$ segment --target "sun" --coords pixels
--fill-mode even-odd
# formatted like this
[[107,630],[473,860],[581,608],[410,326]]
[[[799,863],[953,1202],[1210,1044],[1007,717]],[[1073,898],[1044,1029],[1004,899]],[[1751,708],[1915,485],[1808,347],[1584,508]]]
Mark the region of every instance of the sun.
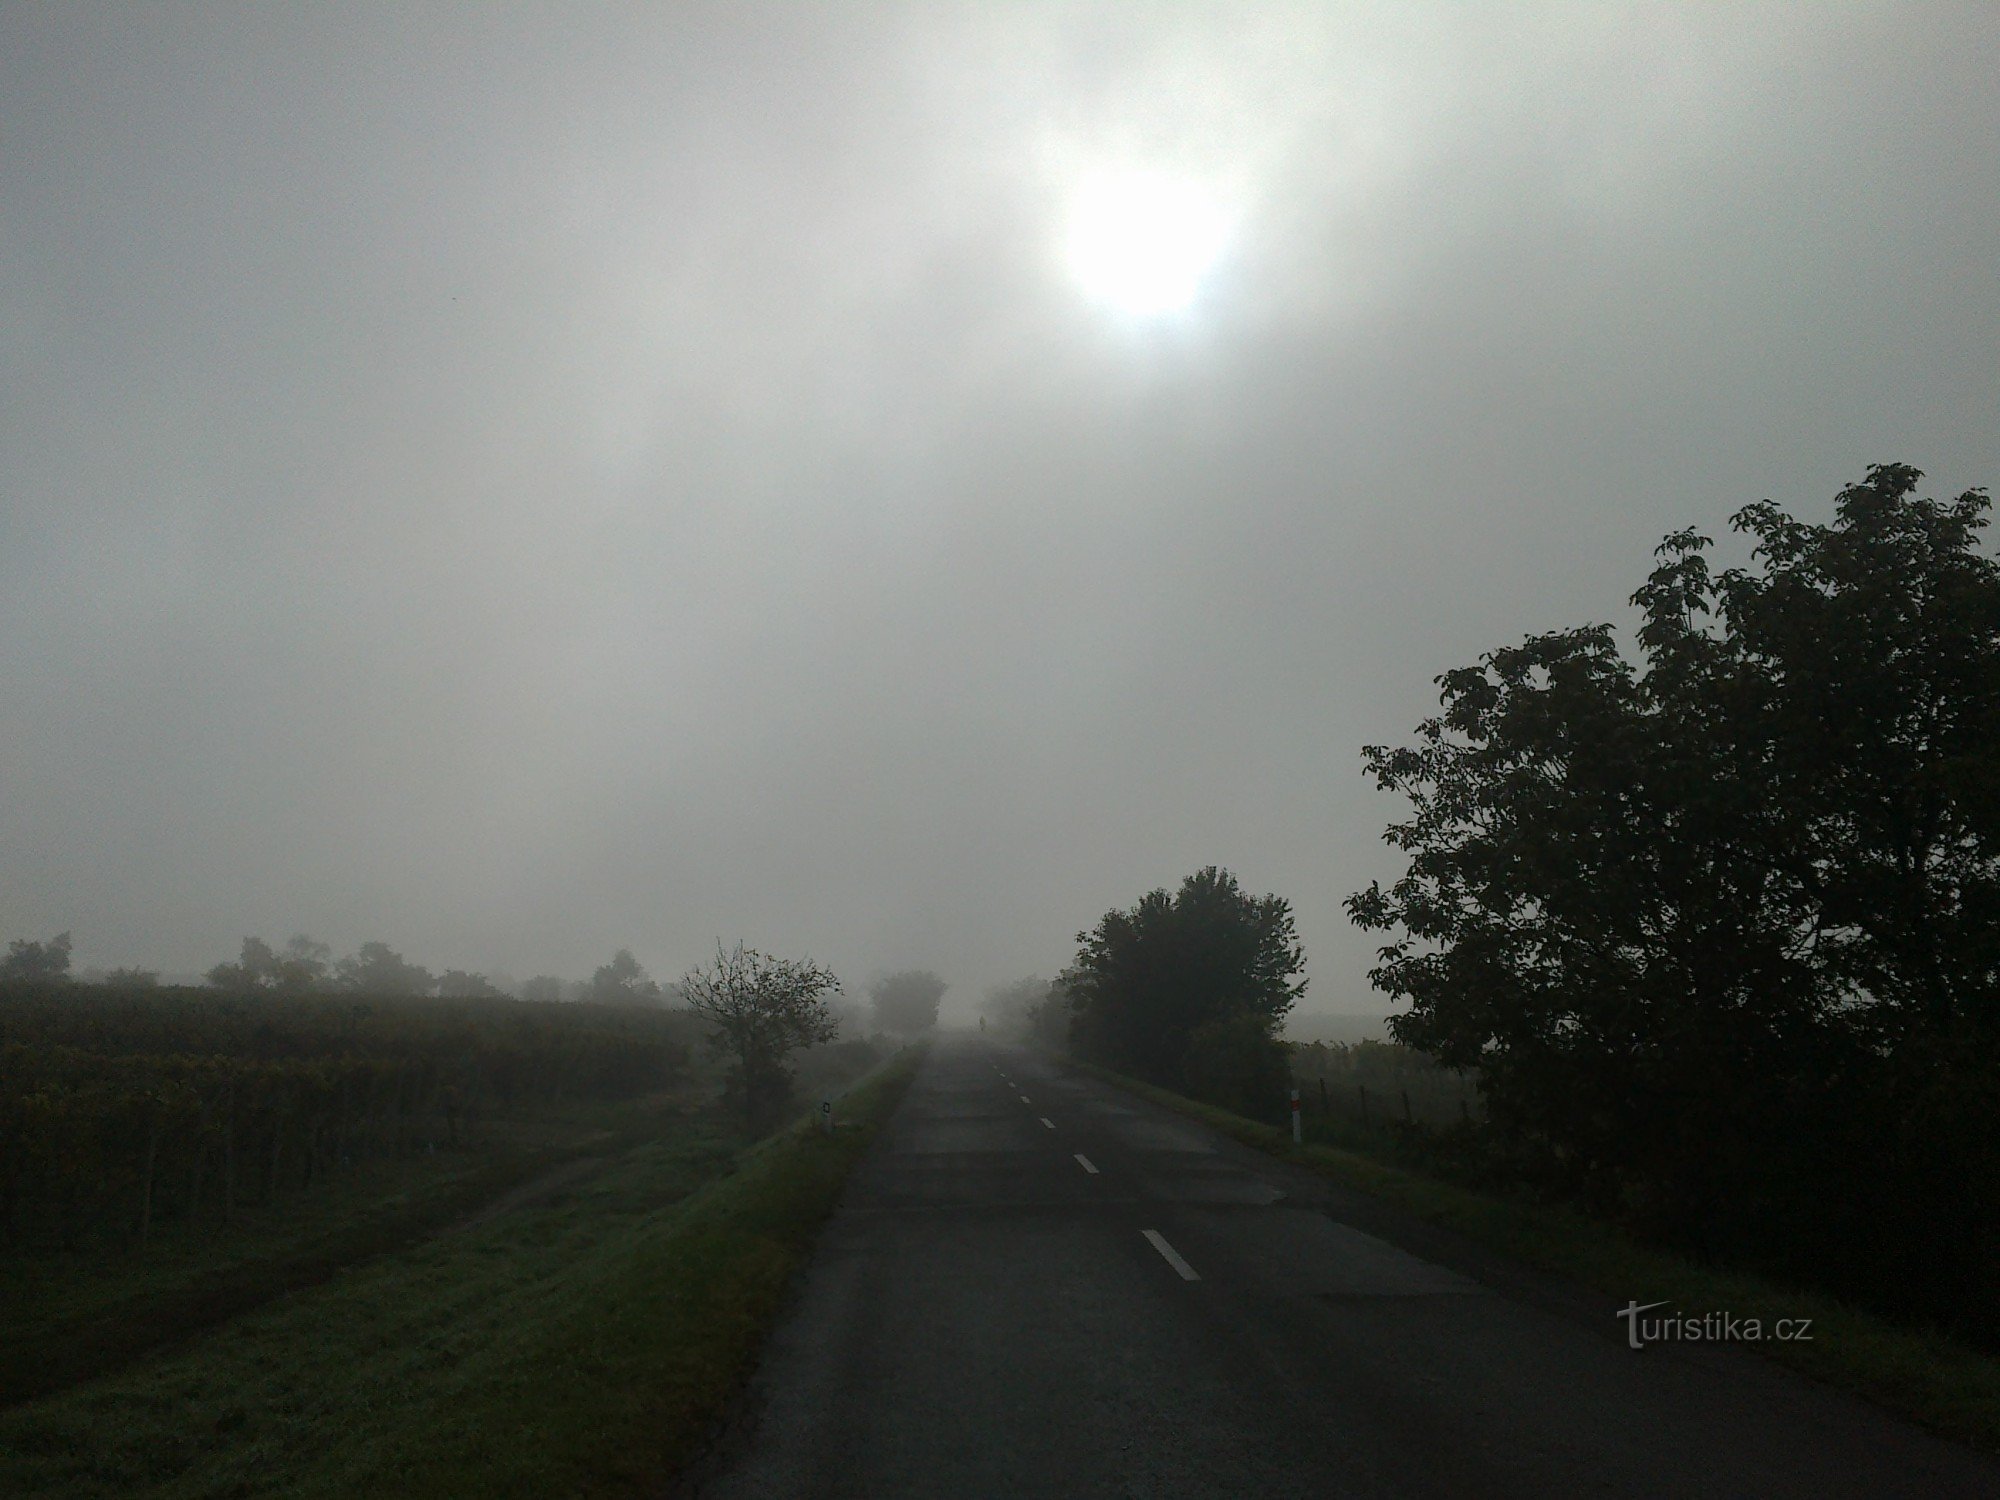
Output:
[[1079,288],[1093,300],[1144,318],[1177,312],[1191,303],[1227,244],[1231,224],[1222,206],[1193,183],[1150,172],[1107,178],[1088,184],[1073,204],[1066,243],[1066,263]]

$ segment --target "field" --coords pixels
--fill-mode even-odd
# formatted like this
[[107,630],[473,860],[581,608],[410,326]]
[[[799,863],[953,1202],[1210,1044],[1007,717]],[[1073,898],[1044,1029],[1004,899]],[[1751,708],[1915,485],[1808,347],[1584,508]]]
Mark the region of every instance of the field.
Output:
[[[719,1075],[690,1016],[656,1007],[316,996],[222,997],[211,991],[113,991],[65,986],[0,990],[0,1408],[8,1408],[6,1449],[28,1465],[0,1487],[89,1493],[98,1465],[128,1492],[239,1452],[238,1421],[226,1405],[213,1413],[215,1439],[186,1430],[176,1376],[234,1349],[266,1371],[262,1400],[331,1411],[394,1382],[384,1361],[454,1361],[489,1342],[481,1319],[522,1316],[618,1228],[659,1213],[728,1170],[751,1142],[740,1122],[718,1111]],[[69,1431],[57,1413],[91,1408],[105,1377],[151,1381],[151,1418]],[[839,1090],[882,1055],[869,1043],[841,1043],[804,1055],[800,1080],[817,1094]]]
[[376,1260],[103,1379],[0,1413],[0,1491],[27,1496],[198,1496],[240,1494],[451,1496],[621,1495],[652,1492],[693,1454],[739,1384],[845,1174],[899,1095],[915,1059],[906,1053],[844,1099],[841,1130],[829,1137],[803,1127],[734,1151],[699,1123],[627,1151],[575,1186]]

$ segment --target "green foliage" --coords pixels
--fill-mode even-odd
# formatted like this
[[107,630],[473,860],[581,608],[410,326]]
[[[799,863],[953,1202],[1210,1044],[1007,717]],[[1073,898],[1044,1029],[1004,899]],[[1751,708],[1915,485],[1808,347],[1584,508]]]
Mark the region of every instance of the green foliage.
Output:
[[682,1078],[690,1058],[685,1017],[601,1006],[529,1007],[516,1002],[221,995],[212,990],[0,988],[0,1242],[17,1252],[104,1239],[142,1245],[153,1222],[167,1217],[225,1222],[244,1201],[269,1203],[323,1184],[360,1157],[398,1156],[452,1141],[469,1117],[578,1099],[626,1100]]
[[656,1494],[692,1457],[747,1373],[848,1172],[900,1097],[916,1059],[907,1055],[846,1096],[838,1134],[796,1130],[734,1155],[705,1127],[684,1127],[623,1157],[567,1193],[369,1263],[109,1378],[0,1412],[0,1492],[66,1497],[273,1494],[300,1496],[603,1496]]
[[1841,495],[1834,525],[1808,526],[1765,502],[1738,513],[1760,567],[1710,576],[1703,536],[1670,535],[1636,603],[1643,665],[1627,662],[1606,625],[1536,637],[1441,678],[1443,712],[1419,726],[1415,746],[1365,751],[1370,774],[1413,806],[1387,839],[1411,857],[1402,879],[1349,898],[1355,921],[1389,935],[1374,982],[1412,1004],[1391,1030],[1449,1067],[1477,1067],[1495,1124],[1540,1160],[1549,1184],[1703,1254],[1729,1256],[2000,1339],[2000,768],[2000,570],[1974,548],[1988,502],[1977,490],[1948,503],[1915,498],[1916,470],[1890,465]]
[[791,1097],[794,1079],[786,1060],[796,1049],[834,1040],[839,1028],[826,997],[840,992],[840,981],[829,971],[811,961],[779,960],[739,944],[726,952],[718,942],[716,959],[709,966],[687,972],[679,986],[689,1009],[712,1025],[711,1048],[734,1059],[726,1084],[726,1097],[755,1125],[769,1124],[783,1112]]
[[591,999],[607,1003],[649,1001],[657,1003],[661,998],[661,987],[654,982],[628,949],[619,949],[609,964],[600,967],[594,972],[589,989]]
[[358,993],[413,996],[427,993],[433,986],[434,978],[424,966],[410,963],[382,941],[370,941],[362,944],[355,955],[341,960],[334,966],[334,978],[339,987]]
[[300,933],[289,940],[281,953],[256,937],[244,937],[238,962],[219,964],[209,970],[205,978],[217,988],[239,992],[263,989],[299,992],[326,987],[331,951],[327,945]]
[[935,1028],[941,999],[948,986],[939,976],[929,970],[910,970],[888,975],[872,984],[869,991],[875,1029],[892,1035],[905,1036],[915,1035]]
[[1284,1117],[1288,1110],[1287,1096],[1291,1081],[1286,1048],[1275,1041],[1267,1018],[1249,1010],[1235,1010],[1199,1023],[1188,1034],[1183,1070],[1189,1094],[1250,1118],[1274,1121]]
[[0,981],[59,982],[67,979],[70,966],[72,944],[70,932],[64,932],[45,942],[23,939],[11,941],[6,956],[0,959]]
[[1058,982],[1072,1013],[1070,1042],[1079,1057],[1183,1091],[1207,1089],[1241,1102],[1271,1091],[1264,1113],[1282,1106],[1286,1063],[1278,1032],[1285,1014],[1304,990],[1303,959],[1288,902],[1274,895],[1250,897],[1230,873],[1211,866],[1185,879],[1177,893],[1155,890],[1128,911],[1107,912],[1093,932],[1078,934],[1079,956]]

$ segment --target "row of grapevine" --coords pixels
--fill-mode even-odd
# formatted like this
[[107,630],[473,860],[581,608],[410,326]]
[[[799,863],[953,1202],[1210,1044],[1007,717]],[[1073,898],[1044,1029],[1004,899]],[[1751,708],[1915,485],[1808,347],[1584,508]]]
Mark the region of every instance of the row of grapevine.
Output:
[[156,1224],[168,1218],[227,1222],[243,1204],[266,1204],[306,1191],[360,1160],[456,1143],[466,1122],[483,1115],[532,1113],[570,1102],[628,1098],[673,1084],[685,1071],[689,1053],[683,1021],[665,1014],[582,1006],[442,1006],[436,1002],[388,1001],[334,1007],[278,998],[218,1003],[200,991],[178,1010],[169,996],[79,996],[74,992],[0,991],[0,1243],[19,1251],[108,1239],[143,1246]]

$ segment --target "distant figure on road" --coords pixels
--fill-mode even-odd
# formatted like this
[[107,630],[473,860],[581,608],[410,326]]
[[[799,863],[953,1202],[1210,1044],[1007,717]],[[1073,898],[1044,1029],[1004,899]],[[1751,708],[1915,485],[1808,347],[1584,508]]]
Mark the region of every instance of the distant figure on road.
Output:
[[986,1019],[982,1014],[979,1018],[979,1030],[983,1033],[986,1028]]

